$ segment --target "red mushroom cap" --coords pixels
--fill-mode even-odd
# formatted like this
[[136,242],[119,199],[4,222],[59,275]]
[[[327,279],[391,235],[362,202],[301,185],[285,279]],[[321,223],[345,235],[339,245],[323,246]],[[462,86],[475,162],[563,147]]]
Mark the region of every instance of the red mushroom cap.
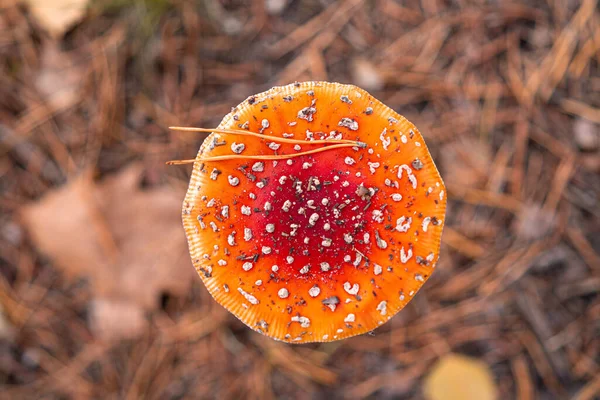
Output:
[[[206,138],[200,149],[183,207],[183,220],[193,262],[206,287],[217,301],[252,329],[278,340],[296,343],[333,341],[371,331],[388,320],[407,304],[431,274],[437,261],[446,206],[444,185],[421,135],[414,125],[360,88],[328,82],[307,82],[278,87],[248,98],[225,117],[217,129],[241,129],[262,134],[264,138],[214,132]],[[329,145],[310,141],[332,138],[359,141],[367,146],[344,147],[287,159],[265,160],[252,158],[256,156],[292,155]],[[205,160],[211,156],[248,156],[244,159]],[[306,140],[303,144],[282,143],[275,138]]]

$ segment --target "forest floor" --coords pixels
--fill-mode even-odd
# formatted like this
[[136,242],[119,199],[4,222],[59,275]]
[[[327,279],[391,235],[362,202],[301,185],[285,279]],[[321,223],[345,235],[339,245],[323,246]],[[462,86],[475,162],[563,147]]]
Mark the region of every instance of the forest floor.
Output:
[[[530,1],[347,0],[97,1],[71,16],[65,12],[49,15],[39,1],[0,0],[0,393],[7,398],[253,398],[258,399],[423,398],[424,382],[436,361],[456,352],[480,360],[490,370],[501,399],[590,399],[600,397],[600,19],[597,1],[534,0]],[[423,134],[448,188],[448,207],[440,260],[431,279],[404,310],[372,334],[333,343],[289,346],[254,333],[214,302],[192,269],[180,220],[181,206],[191,167],[167,167],[164,161],[194,157],[204,135],[168,131],[171,125],[214,127],[231,108],[249,96],[274,86],[303,80],[323,80],[357,84],[414,123]]]

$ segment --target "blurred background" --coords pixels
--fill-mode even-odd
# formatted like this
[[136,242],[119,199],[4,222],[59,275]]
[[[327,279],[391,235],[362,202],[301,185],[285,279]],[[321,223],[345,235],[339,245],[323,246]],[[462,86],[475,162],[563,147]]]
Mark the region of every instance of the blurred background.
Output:
[[[599,399],[600,390],[600,11],[595,0],[405,0],[106,0],[0,0],[0,398],[74,398],[433,399]],[[168,125],[214,127],[231,108],[249,96],[277,85],[306,80],[335,81],[359,85],[419,126],[448,187],[449,201],[440,262],[433,277],[402,312],[371,335],[325,344],[287,346],[250,331],[211,299],[191,265],[179,214],[191,167],[166,167],[165,160],[194,157],[204,135],[168,132]]]

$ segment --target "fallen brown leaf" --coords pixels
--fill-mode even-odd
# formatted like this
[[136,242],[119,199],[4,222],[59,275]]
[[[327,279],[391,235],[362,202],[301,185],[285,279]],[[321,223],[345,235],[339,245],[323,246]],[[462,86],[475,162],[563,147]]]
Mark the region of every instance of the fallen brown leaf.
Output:
[[[96,298],[91,324],[97,335],[106,339],[131,336],[141,332],[140,321],[143,310],[152,310],[159,306],[161,294],[167,293],[179,296],[184,295],[193,279],[195,273],[188,256],[186,243],[179,217],[181,203],[179,195],[166,187],[143,190],[139,187],[142,171],[141,165],[134,165],[96,185],[87,175],[79,177],[69,184],[48,194],[38,202],[23,207],[22,214],[26,226],[36,246],[70,277],[87,277],[91,282]],[[128,325],[130,329],[124,329],[120,324]]]

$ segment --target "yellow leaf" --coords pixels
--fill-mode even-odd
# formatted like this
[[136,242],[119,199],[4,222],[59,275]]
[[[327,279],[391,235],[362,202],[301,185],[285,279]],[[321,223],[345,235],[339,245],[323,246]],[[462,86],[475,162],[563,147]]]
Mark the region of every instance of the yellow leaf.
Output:
[[425,397],[429,400],[494,400],[498,398],[497,388],[492,374],[487,365],[479,360],[456,354],[449,354],[440,359],[433,367],[426,378],[424,386]]
[[41,26],[47,30],[52,37],[59,38],[63,36],[72,26],[83,18],[89,0],[24,0],[29,7],[31,13]]

